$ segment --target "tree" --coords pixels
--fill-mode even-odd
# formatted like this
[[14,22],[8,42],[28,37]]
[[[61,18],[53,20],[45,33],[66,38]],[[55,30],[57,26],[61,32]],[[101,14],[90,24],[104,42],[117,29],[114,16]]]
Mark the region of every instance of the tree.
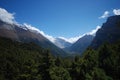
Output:
[[63,66],[63,63],[60,57],[57,57],[55,61],[55,65],[59,67],[59,66]]
[[61,67],[54,67],[50,69],[49,68],[49,72],[51,80],[71,80],[71,78],[69,72],[65,69]]

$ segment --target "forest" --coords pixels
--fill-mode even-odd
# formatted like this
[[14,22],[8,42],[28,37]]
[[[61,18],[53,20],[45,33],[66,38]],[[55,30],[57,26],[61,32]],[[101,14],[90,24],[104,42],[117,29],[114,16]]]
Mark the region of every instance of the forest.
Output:
[[107,43],[102,44],[99,48],[95,50],[90,47],[80,56],[76,56],[72,58],[68,56],[69,57],[64,57],[56,56],[52,55],[49,49],[45,49],[31,42],[29,43],[25,43],[9,40],[11,39],[2,38],[1,36],[0,41],[0,80],[119,80],[120,78],[120,61],[120,41],[118,41],[112,44],[105,42]]

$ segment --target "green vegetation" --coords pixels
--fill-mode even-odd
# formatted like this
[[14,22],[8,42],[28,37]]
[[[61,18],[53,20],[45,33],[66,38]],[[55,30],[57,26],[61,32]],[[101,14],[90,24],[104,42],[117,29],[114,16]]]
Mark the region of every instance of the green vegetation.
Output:
[[0,38],[0,80],[118,80],[120,79],[119,75],[120,69],[120,62],[119,64],[120,58],[120,41],[117,42],[113,44],[106,43],[101,46],[98,50],[94,50],[90,48],[87,49],[82,56],[76,56],[73,58],[75,59],[67,57],[69,58],[54,57],[53,54],[52,56],[49,50],[45,49],[42,48],[33,43],[26,43],[16,42],[8,39],[2,38]]

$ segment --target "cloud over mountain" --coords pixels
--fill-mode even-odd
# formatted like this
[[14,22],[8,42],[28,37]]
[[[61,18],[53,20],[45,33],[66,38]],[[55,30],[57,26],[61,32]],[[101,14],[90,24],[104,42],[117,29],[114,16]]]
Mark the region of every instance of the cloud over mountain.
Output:
[[68,38],[62,37],[58,37],[66,41],[71,43],[75,43],[78,39],[86,35],[91,35],[95,36],[95,35],[99,28],[100,29],[102,27],[98,26],[94,29],[92,30],[91,31],[79,36]]
[[113,9],[113,13],[116,15],[120,15],[120,9]]
[[78,39],[82,37],[83,36],[78,36],[69,38],[61,37],[58,38],[65,40],[66,42],[73,43],[77,41]]
[[105,11],[103,15],[98,18],[101,19],[105,18],[109,16],[109,11]]
[[97,30],[101,28],[101,26],[97,26],[96,28],[91,31],[85,34],[90,35],[91,35],[95,36],[97,31],[99,31]]
[[[18,24],[19,23],[15,21],[14,13],[10,13],[6,10],[2,8],[0,8],[0,20],[2,20],[2,21],[10,24],[14,24],[18,25]],[[37,28],[30,25],[26,23],[22,24],[19,24],[20,25],[24,25],[21,27],[26,30],[28,29],[32,32],[36,33],[40,33],[41,34],[52,42],[54,42],[55,38],[54,38],[51,36],[46,34],[42,31],[38,29]],[[24,27],[23,28],[23,26],[24,26]],[[27,27],[27,28],[26,29],[26,27]]]
[[0,8],[0,20],[1,20],[10,24],[16,23],[14,16],[14,13],[10,13],[6,10],[2,8]]
[[37,28],[30,25],[26,23],[22,24],[27,27],[30,31],[38,34],[40,33],[41,34],[52,42],[53,42],[54,44],[55,38],[51,36],[46,34],[42,31],[38,29]]
[[[6,10],[2,8],[0,8],[0,20],[4,21],[5,22],[10,24],[14,24],[18,25],[18,24],[17,20],[16,22],[15,20],[14,13],[10,13]],[[28,30],[37,34],[41,33],[39,34],[41,34],[49,40],[54,43],[55,43],[56,38],[54,38],[54,37],[47,34],[46,34],[41,30],[26,23],[22,24],[19,24],[19,25],[23,25],[22,28],[26,30]],[[58,37],[68,42],[73,43],[75,42],[80,38],[87,34],[88,35],[95,35],[96,31],[101,27],[99,26],[97,26],[96,29],[93,30],[89,32],[82,35],[81,35],[74,37],[68,38],[62,37]],[[105,14],[107,14],[106,12]]]
[[110,11],[105,11],[102,16],[99,17],[99,19],[103,19],[109,17],[110,15],[110,13],[116,15],[120,15],[120,9],[113,9],[113,10],[109,12]]

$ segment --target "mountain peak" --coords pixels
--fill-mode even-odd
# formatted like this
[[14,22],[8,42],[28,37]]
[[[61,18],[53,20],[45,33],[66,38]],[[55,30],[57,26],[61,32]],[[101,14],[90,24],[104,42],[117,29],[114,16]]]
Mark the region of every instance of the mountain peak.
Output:
[[106,22],[102,25],[101,29],[98,30],[95,37],[92,42],[91,45],[93,48],[97,48],[102,44],[105,42],[113,43],[114,42],[118,40],[120,40],[120,15],[115,15],[117,16],[112,16],[108,18]]
[[107,22],[115,21],[119,19],[120,17],[120,15],[116,15],[108,17]]
[[93,35],[89,35],[87,34],[82,37],[77,41],[70,47],[66,50],[73,53],[77,53],[82,54],[90,44],[92,41],[94,37]]

